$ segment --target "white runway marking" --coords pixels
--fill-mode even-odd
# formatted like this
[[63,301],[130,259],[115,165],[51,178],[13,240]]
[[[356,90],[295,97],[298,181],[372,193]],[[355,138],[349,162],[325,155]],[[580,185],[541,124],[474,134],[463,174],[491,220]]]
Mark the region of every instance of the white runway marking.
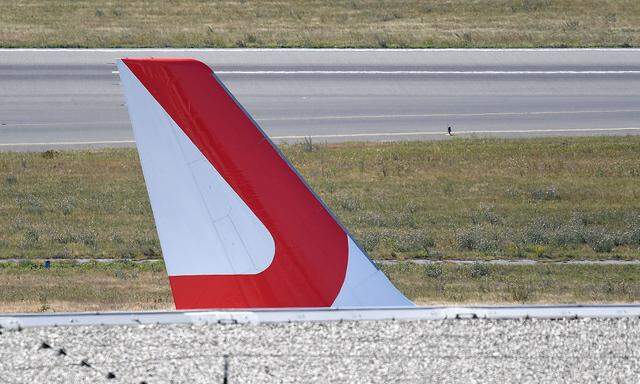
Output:
[[[507,133],[512,134],[543,133],[552,133],[557,132],[561,133],[574,132],[598,132],[633,131],[640,130],[640,127],[623,127],[619,128],[589,128],[567,129],[535,129],[513,130],[478,130],[454,131],[454,135],[485,134]],[[422,132],[387,132],[365,133],[332,134],[316,135],[298,135],[276,136],[270,137],[273,139],[293,139],[316,138],[346,138],[369,137],[386,137],[409,136],[423,136],[427,135],[436,136],[449,135],[445,132],[435,131],[424,131]]]
[[123,121],[102,121],[80,122],[75,121],[73,122],[41,122],[19,123],[4,123],[0,124],[0,128],[7,126],[13,127],[22,126],[77,126],[94,125],[117,124],[130,124],[130,121],[121,120]]
[[11,143],[0,143],[0,147],[14,147],[37,146],[71,146],[94,145],[100,145],[123,144],[132,144],[136,142],[133,140],[108,140],[104,141],[80,141],[58,142],[33,142]]
[[[370,119],[418,118],[439,117],[472,117],[495,116],[525,116],[548,115],[563,115],[596,114],[629,113],[640,112],[640,109],[620,109],[618,110],[588,110],[566,111],[541,111],[519,112],[494,112],[472,113],[443,113],[421,114],[374,115],[354,115],[332,116],[306,116],[288,117],[258,118],[254,119],[260,122],[277,121],[303,121],[326,120],[347,120]],[[90,125],[121,124],[129,124],[129,121],[102,121],[80,122],[49,122],[9,123],[1,123],[0,127],[5,126],[17,127],[18,126],[66,126],[71,125],[75,126]]]
[[[371,137],[390,137],[413,136],[446,136],[447,132],[435,131],[424,131],[420,132],[382,132],[360,133],[331,134],[311,135],[292,135],[270,136],[271,139],[278,140],[286,140],[312,138],[322,139],[323,138],[348,138]],[[476,130],[454,131],[454,136],[458,135],[489,134],[501,134],[505,133],[512,134],[545,133],[597,132],[636,131],[640,131],[640,127],[621,127],[617,128],[587,128],[565,129],[534,129],[512,130]],[[106,140],[104,141],[80,141],[58,142],[30,142],[0,143],[0,147],[17,147],[40,146],[72,146],[95,145],[128,144],[134,144],[135,140]]]
[[356,115],[334,116],[309,116],[293,117],[271,118],[260,118],[255,120],[262,121],[283,121],[316,120],[346,120],[369,119],[413,118],[430,117],[471,117],[494,116],[517,116],[540,115],[558,115],[612,113],[619,113],[640,112],[640,109],[622,109],[620,110],[589,110],[567,111],[543,111],[521,112],[496,112],[474,113],[445,113],[423,114],[380,115]]

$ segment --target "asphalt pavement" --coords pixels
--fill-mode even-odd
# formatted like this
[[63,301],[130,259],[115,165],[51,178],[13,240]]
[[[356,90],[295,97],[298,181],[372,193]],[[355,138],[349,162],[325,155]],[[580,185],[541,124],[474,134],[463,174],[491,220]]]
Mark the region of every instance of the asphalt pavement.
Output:
[[43,150],[47,148],[132,145],[133,138],[114,61],[122,57],[174,56],[199,58],[210,66],[272,138],[278,141],[298,141],[307,136],[320,141],[427,139],[447,139],[446,128],[451,125],[456,136],[475,136],[619,135],[640,134],[640,49],[498,50],[318,50],[296,49],[128,50],[86,50],[0,50],[0,150]]

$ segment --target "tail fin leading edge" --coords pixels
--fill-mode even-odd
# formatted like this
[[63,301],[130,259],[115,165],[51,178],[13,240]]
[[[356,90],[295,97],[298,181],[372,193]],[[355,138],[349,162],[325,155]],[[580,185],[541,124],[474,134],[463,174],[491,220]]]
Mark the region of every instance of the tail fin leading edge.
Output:
[[192,59],[163,59],[125,59],[118,61],[119,71],[175,303],[177,309],[318,307],[366,307],[413,306],[411,302],[404,297],[375,266],[308,187],[261,130],[205,64]]

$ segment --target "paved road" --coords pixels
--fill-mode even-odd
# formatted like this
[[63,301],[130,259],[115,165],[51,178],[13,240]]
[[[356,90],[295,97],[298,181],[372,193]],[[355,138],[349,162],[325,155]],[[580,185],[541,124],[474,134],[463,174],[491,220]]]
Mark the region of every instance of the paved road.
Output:
[[55,327],[25,329],[20,332],[3,330],[0,336],[0,382],[15,383],[37,382],[58,383],[80,382],[107,383],[349,383],[353,382],[384,383],[394,382],[415,383],[635,383],[640,369],[640,321],[635,319],[536,320],[508,320],[386,321],[196,326],[174,325]]
[[101,143],[105,145],[131,145],[132,135],[114,63],[116,58],[130,56],[187,56],[199,58],[209,64],[270,135],[277,140],[297,140],[312,135],[319,141],[445,138],[443,132],[450,123],[459,135],[475,134],[508,136],[574,134],[640,134],[640,50],[631,49],[593,50],[202,50],[46,50],[0,50],[0,150],[43,149],[55,143]]

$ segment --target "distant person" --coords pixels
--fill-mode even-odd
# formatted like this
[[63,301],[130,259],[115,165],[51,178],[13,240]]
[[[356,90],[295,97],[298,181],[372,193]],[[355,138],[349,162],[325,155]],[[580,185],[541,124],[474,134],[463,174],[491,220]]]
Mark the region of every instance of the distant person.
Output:
[[449,136],[453,136],[452,129],[450,125],[449,127],[448,125],[447,130]]

